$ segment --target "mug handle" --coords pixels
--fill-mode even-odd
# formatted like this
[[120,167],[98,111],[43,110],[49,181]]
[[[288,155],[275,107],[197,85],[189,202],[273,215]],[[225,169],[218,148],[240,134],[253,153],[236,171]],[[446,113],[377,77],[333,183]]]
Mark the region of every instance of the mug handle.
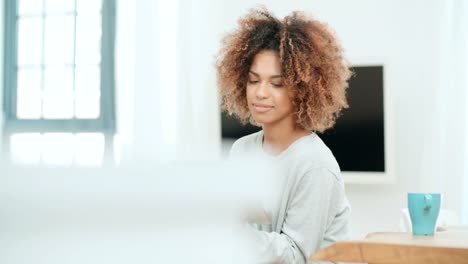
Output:
[[424,211],[428,211],[432,208],[432,204],[433,200],[432,199],[432,195],[428,194],[425,194],[424,197]]

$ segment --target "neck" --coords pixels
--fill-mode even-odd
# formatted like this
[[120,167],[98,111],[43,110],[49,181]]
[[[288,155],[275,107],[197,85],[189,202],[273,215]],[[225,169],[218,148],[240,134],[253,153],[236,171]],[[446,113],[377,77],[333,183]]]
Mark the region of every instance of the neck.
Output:
[[293,142],[301,137],[308,135],[309,133],[308,131],[298,126],[294,123],[279,125],[263,125],[264,138],[263,147],[266,152],[272,155],[278,155],[289,147]]

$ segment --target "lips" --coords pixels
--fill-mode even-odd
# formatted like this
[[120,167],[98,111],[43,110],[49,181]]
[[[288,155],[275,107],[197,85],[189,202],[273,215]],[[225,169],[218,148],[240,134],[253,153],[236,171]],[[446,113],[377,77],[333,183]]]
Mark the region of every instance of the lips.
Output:
[[252,105],[254,110],[259,113],[264,113],[269,111],[274,107],[269,105],[257,103],[253,103]]

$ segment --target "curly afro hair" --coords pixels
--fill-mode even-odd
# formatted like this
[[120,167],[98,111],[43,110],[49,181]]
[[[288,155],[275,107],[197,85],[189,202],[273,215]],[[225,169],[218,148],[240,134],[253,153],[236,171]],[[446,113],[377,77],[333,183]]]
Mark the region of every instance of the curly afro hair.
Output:
[[347,107],[346,92],[348,81],[352,74],[347,63],[342,56],[343,51],[332,30],[326,25],[300,12],[294,12],[280,21],[264,8],[251,10],[246,16],[240,18],[238,22],[239,27],[224,38],[218,55],[216,64],[218,81],[222,102],[222,109],[235,116],[244,124],[248,122],[257,125],[251,116],[248,108],[246,96],[246,87],[251,64],[256,54],[263,50],[272,50],[278,53],[281,64],[284,85],[291,89],[297,124],[309,131],[322,132],[333,126],[342,109]]

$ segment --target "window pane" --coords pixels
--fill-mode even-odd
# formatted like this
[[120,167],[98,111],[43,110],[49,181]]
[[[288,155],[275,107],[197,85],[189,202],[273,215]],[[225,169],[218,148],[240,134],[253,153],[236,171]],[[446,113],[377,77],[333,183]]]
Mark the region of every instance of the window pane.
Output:
[[50,16],[45,19],[45,64],[58,64],[62,65],[67,64],[73,64],[74,34],[74,16]]
[[75,73],[75,116],[78,118],[98,118],[100,114],[100,68],[97,66],[83,66],[81,67],[77,66]]
[[45,73],[43,99],[43,117],[53,119],[61,118],[68,119],[73,117],[73,72],[72,68],[46,68]]
[[105,140],[104,135],[100,133],[80,133],[76,135],[76,144],[75,161],[76,165],[87,166],[97,166],[101,164],[104,156],[104,152]]
[[95,14],[100,12],[102,7],[102,0],[77,0],[77,11],[78,15],[84,13],[93,13]]
[[33,165],[42,163],[46,165],[61,166],[68,166],[74,164],[80,166],[99,166],[103,161],[105,149],[105,136],[101,133],[80,133],[76,134],[68,133],[46,133],[41,135],[40,133],[18,133],[10,136],[10,151],[13,162],[26,165]]
[[18,0],[18,13],[20,16],[23,15],[29,15],[33,14],[37,15],[42,14],[43,6],[43,1],[41,0]]
[[43,118],[48,119],[69,119],[73,118],[73,99],[72,92],[68,94],[54,95],[44,95],[43,102]]
[[99,118],[100,114],[100,98],[99,96],[87,95],[80,95],[82,94],[75,96],[75,114],[76,118],[93,119]]
[[31,69],[18,69],[18,79],[17,86],[18,84],[17,95],[17,117],[27,119],[35,119],[40,118],[41,114],[41,72],[40,68],[35,68]]
[[14,134],[10,136],[10,151],[12,159],[14,163],[27,164],[37,164],[40,162],[41,150],[41,135],[38,133],[26,133],[22,134]]
[[76,65],[93,64],[99,64],[101,59],[101,54],[100,56],[101,48],[101,15],[78,15],[77,18],[76,50]]
[[54,93],[59,93],[64,91],[68,92],[73,91],[73,67],[46,67],[44,73],[44,92],[49,94]]
[[74,141],[74,135],[70,133],[47,133],[43,135],[43,142],[42,159],[45,165],[50,165],[67,166],[72,164],[73,160],[73,156],[75,146]]
[[42,18],[22,18],[18,20],[18,65],[41,65],[42,38]]
[[46,14],[53,14],[62,13],[73,12],[74,10],[75,1],[73,0],[45,0],[45,10]]
[[93,66],[81,67],[77,66],[75,73],[75,88],[77,92],[82,93],[98,95],[100,91],[100,70],[99,66]]

